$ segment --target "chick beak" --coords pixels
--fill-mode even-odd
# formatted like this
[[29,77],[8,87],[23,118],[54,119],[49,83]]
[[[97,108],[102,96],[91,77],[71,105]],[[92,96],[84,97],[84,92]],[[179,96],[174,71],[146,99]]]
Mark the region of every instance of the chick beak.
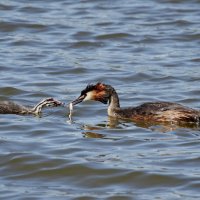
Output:
[[[47,104],[47,106],[64,106],[64,103],[57,100],[53,98],[48,98],[47,100],[46,98]],[[48,102],[49,102],[49,103],[48,104]]]
[[55,103],[54,101],[55,106],[64,106],[66,104],[62,102],[56,100]]
[[73,101],[72,102],[73,106],[80,103],[84,100],[85,96],[86,95],[81,95],[83,96],[80,96],[76,99]]

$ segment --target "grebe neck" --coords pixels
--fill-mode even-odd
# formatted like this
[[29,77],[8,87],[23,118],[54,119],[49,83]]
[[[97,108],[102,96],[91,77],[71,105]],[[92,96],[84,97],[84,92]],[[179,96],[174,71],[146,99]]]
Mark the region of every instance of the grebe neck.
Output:
[[33,107],[34,108],[29,109],[29,113],[36,114],[36,115],[41,113],[42,109],[45,105],[45,101],[42,101],[40,102]]
[[119,98],[117,92],[113,89],[112,93],[109,100],[108,113],[109,116],[113,116],[114,118],[115,114],[115,110],[116,110],[120,109],[120,105]]

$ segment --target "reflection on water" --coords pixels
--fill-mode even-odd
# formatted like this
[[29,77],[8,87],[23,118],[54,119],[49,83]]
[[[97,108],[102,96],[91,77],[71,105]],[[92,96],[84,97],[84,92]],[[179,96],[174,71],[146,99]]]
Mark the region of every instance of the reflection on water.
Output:
[[125,129],[129,127],[130,126],[137,126],[142,128],[146,128],[152,131],[166,133],[166,132],[170,132],[174,133],[177,129],[183,129],[196,131],[200,132],[200,128],[199,124],[195,123],[184,123],[180,124],[174,123],[168,123],[170,122],[163,123],[147,122],[139,121],[135,122],[135,121],[119,119],[111,117],[108,117],[108,121],[107,121],[104,123],[93,125],[86,124],[82,126],[82,128],[84,131],[83,133],[84,137],[93,138],[104,138],[102,139],[108,138],[106,135],[95,132],[98,131],[102,131],[102,132],[106,129]]
[[83,132],[84,137],[91,138],[103,138],[101,139],[105,138],[105,135],[93,132],[92,132],[86,131],[88,132]]
[[[103,82],[114,86],[119,93],[121,104],[128,107],[151,101],[164,101],[177,102],[193,108],[199,109],[200,89],[199,91],[200,75],[199,66],[200,60],[199,51],[200,9],[199,0],[187,1],[160,0],[144,1],[139,0],[115,1],[90,0],[78,1],[63,0],[55,1],[0,1],[1,20],[0,25],[0,40],[1,44],[0,53],[0,100],[9,100],[19,102],[23,105],[33,105],[41,99],[51,96],[68,104],[79,95],[80,90],[90,83]],[[89,199],[163,199],[167,200],[176,199],[198,199],[200,182],[199,158],[200,140],[199,128],[195,124],[180,127],[175,124],[156,124],[108,119],[105,105],[90,102],[82,104],[74,110],[72,121],[68,121],[68,108],[45,109],[41,117],[36,117],[9,115],[1,115],[0,122],[0,199],[72,199],[76,200]]]

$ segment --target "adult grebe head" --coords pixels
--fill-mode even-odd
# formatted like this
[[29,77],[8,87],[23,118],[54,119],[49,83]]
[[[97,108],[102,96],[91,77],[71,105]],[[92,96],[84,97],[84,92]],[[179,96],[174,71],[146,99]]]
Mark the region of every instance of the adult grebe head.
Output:
[[98,83],[94,85],[93,84],[87,85],[87,87],[83,90],[81,91],[81,95],[71,103],[74,105],[75,105],[82,102],[82,101],[86,101],[90,100],[99,101],[105,104],[107,104],[107,103],[111,96],[113,89],[110,85],[107,85],[102,83]]

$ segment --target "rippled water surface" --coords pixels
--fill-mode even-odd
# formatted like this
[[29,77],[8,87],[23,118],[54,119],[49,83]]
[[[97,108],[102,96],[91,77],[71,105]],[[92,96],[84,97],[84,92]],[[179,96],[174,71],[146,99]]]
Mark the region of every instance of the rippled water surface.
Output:
[[[0,21],[0,100],[12,100],[27,105],[34,105],[41,99],[47,97],[53,97],[68,103],[79,95],[81,90],[89,83],[104,82],[115,87],[120,97],[121,105],[128,106],[138,105],[148,101],[168,101],[177,102],[200,110],[200,0],[189,1],[181,0],[134,0],[119,0],[113,1],[95,0],[69,1],[61,0],[33,1],[1,0],[0,5],[1,16]],[[58,107],[44,110],[42,117],[9,115],[1,115],[0,124],[0,199],[73,199],[80,200],[105,199],[110,200],[125,199],[198,199],[200,184],[200,128],[164,128],[159,126],[147,127],[129,122],[121,121],[114,122],[107,117],[106,106],[97,102],[89,102],[76,105],[73,115],[73,123],[68,122],[68,112],[67,108]]]

